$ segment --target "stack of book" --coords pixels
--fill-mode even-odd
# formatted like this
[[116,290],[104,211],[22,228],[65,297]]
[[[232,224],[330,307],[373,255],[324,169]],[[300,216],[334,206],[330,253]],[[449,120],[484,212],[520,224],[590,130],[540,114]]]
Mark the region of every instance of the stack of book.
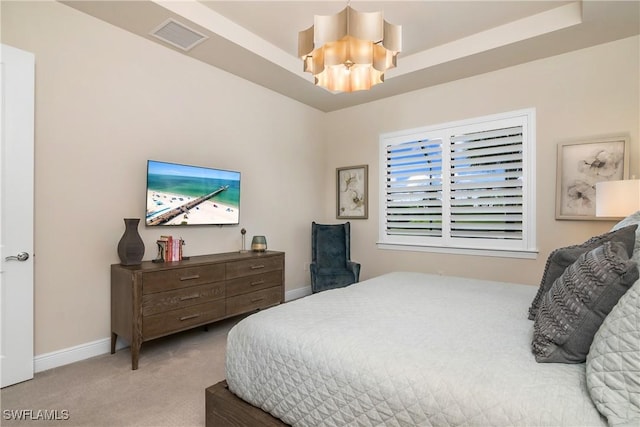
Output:
[[158,247],[158,258],[160,258],[166,262],[175,261],[179,261],[183,259],[182,250],[184,243],[183,238],[175,238],[172,236],[166,236],[162,235],[157,241]]

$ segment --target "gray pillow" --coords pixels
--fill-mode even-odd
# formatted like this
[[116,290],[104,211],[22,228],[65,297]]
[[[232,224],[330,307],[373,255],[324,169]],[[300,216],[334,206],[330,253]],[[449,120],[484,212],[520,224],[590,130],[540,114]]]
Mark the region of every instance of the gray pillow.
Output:
[[640,279],[620,299],[618,303],[604,321],[594,337],[586,362],[586,373],[587,387],[591,397],[598,410],[606,417],[610,426],[640,426]]
[[534,320],[536,316],[541,300],[551,287],[555,280],[564,272],[567,267],[575,262],[579,256],[599,246],[608,241],[614,241],[623,243],[629,257],[633,255],[636,237],[636,230],[639,224],[633,224],[601,235],[595,236],[583,243],[578,245],[574,245],[554,250],[548,257],[538,291],[529,309],[528,319]]
[[[640,224],[640,211],[638,211],[628,216],[615,225],[611,230],[612,231],[618,230],[629,226],[630,225],[636,224],[636,225]],[[635,248],[631,259],[640,265],[640,227],[636,231]]]
[[565,363],[581,363],[585,361],[594,336],[604,319],[621,297],[640,276],[636,263],[630,260],[624,245],[619,242],[606,242],[605,244],[581,255],[553,284],[550,290],[544,295],[535,320],[532,349],[537,362]]

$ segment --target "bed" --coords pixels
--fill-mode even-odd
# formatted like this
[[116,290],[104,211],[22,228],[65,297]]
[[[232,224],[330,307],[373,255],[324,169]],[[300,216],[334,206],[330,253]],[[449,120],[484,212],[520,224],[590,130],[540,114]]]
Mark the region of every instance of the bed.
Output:
[[[610,315],[622,321],[600,329],[604,362],[582,363],[538,363],[532,351],[532,342],[539,319],[531,320],[528,315],[540,291],[534,286],[410,272],[393,272],[342,288],[319,293],[256,313],[240,321],[228,334],[225,390],[236,401],[218,402],[219,414],[207,399],[207,425],[254,425],[258,422],[226,422],[237,417],[215,417],[225,410],[261,420],[258,424],[304,426],[511,426],[515,425],[564,426],[639,425],[640,383],[637,376],[640,371],[640,287],[637,264],[625,259],[626,273],[633,272],[634,292],[628,292]],[[590,240],[576,264],[587,254],[617,249],[626,257],[623,244]],[[615,414],[607,412],[609,384],[632,383],[632,393],[622,389],[622,405],[619,394],[614,398]],[[632,339],[619,350],[619,324],[631,325]],[[606,371],[607,363],[614,363],[617,377]],[[596,378],[595,399],[588,378]],[[623,355],[623,359],[611,359],[611,352]],[[551,311],[544,304],[537,308],[542,312]],[[633,239],[635,229],[623,231]],[[632,366],[624,373],[622,367],[630,362]],[[550,256],[545,273],[551,272]],[[586,258],[586,266],[598,263]],[[562,278],[572,269],[567,267]]]
[[584,365],[538,364],[531,353],[532,323],[525,314],[538,289],[530,286],[397,271],[344,288],[324,292],[255,314],[242,321],[229,332],[227,354],[227,381],[230,391],[245,401],[292,425],[318,426],[323,425],[572,425],[594,426],[606,424],[589,397],[585,384]]

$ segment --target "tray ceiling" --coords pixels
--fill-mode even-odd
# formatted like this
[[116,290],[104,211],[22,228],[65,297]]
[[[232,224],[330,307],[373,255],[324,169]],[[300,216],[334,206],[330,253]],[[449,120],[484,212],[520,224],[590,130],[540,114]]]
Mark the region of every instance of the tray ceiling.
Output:
[[[174,0],[102,1],[60,1],[69,6],[171,49],[231,73],[323,111],[332,111],[471,76],[640,34],[640,1],[361,1],[351,1],[351,7],[362,12],[383,11],[386,21],[403,26],[403,50],[398,57],[398,67],[385,73],[385,82],[367,91],[335,94],[313,85],[311,75],[302,72],[302,62],[297,56],[297,33],[311,26],[315,15],[332,15],[342,10],[347,2],[323,1],[216,1]],[[151,33],[170,19],[208,38],[187,51],[157,38]]]

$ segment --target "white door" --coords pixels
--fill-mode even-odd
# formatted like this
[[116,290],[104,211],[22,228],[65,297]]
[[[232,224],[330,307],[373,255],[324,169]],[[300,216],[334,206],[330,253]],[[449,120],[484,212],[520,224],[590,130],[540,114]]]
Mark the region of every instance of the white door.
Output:
[[34,365],[33,334],[34,327],[33,242],[34,127],[34,69],[35,59],[33,54],[2,44],[0,48],[0,104],[2,148],[0,155],[0,317],[0,365],[1,387],[3,387],[33,378]]

